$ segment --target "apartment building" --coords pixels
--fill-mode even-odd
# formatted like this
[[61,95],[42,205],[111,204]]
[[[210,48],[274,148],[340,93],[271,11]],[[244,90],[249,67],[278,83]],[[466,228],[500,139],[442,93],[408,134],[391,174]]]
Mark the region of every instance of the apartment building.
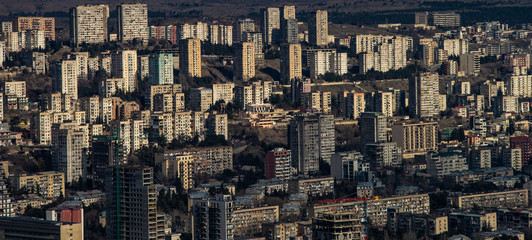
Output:
[[500,191],[502,192],[485,193],[465,195],[463,194],[451,196],[449,197],[451,205],[461,209],[471,209],[477,207],[483,208],[484,207],[512,208],[515,207],[528,207],[528,189],[519,189],[518,190]]
[[106,182],[106,198],[107,202],[106,219],[106,224],[107,236],[110,238],[118,238],[118,236],[125,238],[160,239],[164,238],[164,215],[157,213],[157,190],[153,182],[153,168],[145,167],[124,165],[119,167],[118,171],[109,168],[108,175]]
[[180,52],[179,61],[179,70],[187,76],[194,77],[202,77],[201,68],[202,63],[201,54],[201,43],[200,39],[183,39],[179,41],[179,48]]
[[[427,194],[418,194],[416,195],[410,195],[394,197],[371,199],[366,201],[369,221],[376,226],[385,226],[387,222],[387,212],[389,208],[398,207],[401,212],[407,212],[417,214],[428,214],[430,210],[429,195]],[[313,208],[313,215],[318,218],[328,213],[339,213],[351,211],[357,213],[359,217],[362,216],[365,202],[348,199],[341,199],[339,200],[334,200],[316,204]]]
[[293,176],[293,171],[291,157],[291,151],[283,148],[275,148],[274,150],[267,152],[265,160],[265,175],[267,179],[276,178],[283,181],[287,181],[289,179]]
[[212,91],[213,95],[212,104],[214,105],[217,101],[222,101],[227,104],[228,103],[233,102],[234,98],[234,92],[235,84],[233,83],[214,83],[216,84],[212,84]]
[[251,42],[241,42],[243,43],[238,43],[233,46],[235,46],[234,65],[234,78],[237,80],[247,81],[255,76],[255,43]]
[[55,17],[15,17],[12,22],[12,28],[10,32],[24,32],[33,30],[42,31],[45,38],[51,40],[55,40]]
[[54,66],[54,72],[52,80],[52,92],[60,92],[64,94],[70,94],[74,99],[78,99],[78,66],[76,60],[64,60],[57,62]]
[[334,153],[334,119],[333,115],[323,114],[301,114],[297,115],[290,121],[289,130],[290,142],[292,154],[292,161],[300,173],[308,174],[319,170],[319,160],[321,160],[329,163],[331,155]]
[[211,105],[213,105],[213,93],[212,89],[206,88],[200,87],[202,88],[198,88],[192,89],[190,91],[190,101],[191,109],[195,111],[200,111],[204,112],[210,109]]
[[279,8],[270,7],[261,9],[261,29],[263,36],[264,43],[267,45],[278,42],[280,38],[280,12]]
[[25,189],[39,191],[44,196],[50,198],[57,198],[61,196],[65,197],[65,173],[52,171],[46,172],[39,172],[33,175],[17,175],[13,178],[12,182],[13,186],[16,190]]
[[137,4],[121,4],[117,6],[118,18],[118,39],[121,41],[130,41],[134,39],[142,41],[148,41],[148,8],[147,4],[135,3]]
[[353,213],[333,213],[329,214],[323,214],[321,217],[312,219],[312,239],[321,240],[329,240],[352,239],[363,239],[363,235],[364,231],[361,219],[357,214]]
[[325,46],[329,43],[328,38],[328,15],[326,10],[318,10],[311,13],[309,20],[308,25],[309,44],[312,45]]
[[81,126],[74,122],[70,123],[58,123],[52,124],[52,169],[60,172],[65,173],[65,182],[70,183],[80,181],[85,181],[86,175],[87,148],[89,147],[88,130],[88,125]]
[[109,7],[108,5],[84,5],[75,7],[70,10],[71,17],[70,22],[71,31],[70,32],[72,44],[77,45],[84,43],[94,44],[103,43],[108,41],[108,29]]
[[325,177],[323,178],[300,179],[294,180],[290,180],[288,184],[288,192],[292,194],[299,194],[303,193],[312,196],[324,196],[334,192],[334,181],[335,183],[334,177]]
[[293,79],[302,78],[302,52],[300,44],[282,44],[281,46],[280,59],[281,57],[280,64],[280,68],[281,80],[284,82],[289,82]]
[[161,161],[158,159],[173,158],[174,156],[187,155],[192,155],[194,160],[194,166],[195,168],[193,172],[196,174],[206,174],[210,175],[222,173],[224,169],[233,169],[233,148],[230,146],[220,146],[218,147],[211,147],[195,148],[183,149],[161,152],[163,153],[156,153],[156,162]]
[[111,75],[115,78],[124,78],[124,84],[125,92],[132,92],[136,90],[137,86],[137,50],[121,50],[119,51],[115,51],[111,53]]
[[419,123],[404,123],[397,125],[392,126],[392,141],[397,142],[398,146],[402,148],[404,154],[405,153],[423,152],[432,151],[438,151],[438,122],[421,122]]
[[262,227],[264,223],[271,223],[278,222],[280,213],[279,206],[266,206],[264,207],[259,207],[249,208],[243,209],[233,210],[231,214],[231,222],[233,226],[233,233],[235,237],[239,237],[250,236],[262,233]]
[[226,25],[222,25],[212,24],[209,27],[209,41],[213,44],[220,44],[225,45],[232,46],[233,42],[233,26]]

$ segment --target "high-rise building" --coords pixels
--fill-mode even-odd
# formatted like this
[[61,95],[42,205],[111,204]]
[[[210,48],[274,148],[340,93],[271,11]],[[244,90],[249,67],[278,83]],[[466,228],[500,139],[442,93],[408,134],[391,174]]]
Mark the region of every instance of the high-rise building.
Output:
[[331,72],[337,75],[342,75],[347,73],[347,53],[337,53],[336,50],[330,49],[322,49],[314,50],[307,50],[307,63],[310,69],[310,75],[312,79],[316,79],[322,75],[326,73]]
[[334,141],[335,136],[334,125],[334,119],[333,115],[321,114],[300,114],[290,121],[289,131],[291,151],[293,166],[297,168],[299,172],[305,174],[314,173],[319,171],[319,161],[330,162],[331,155],[334,153]]
[[289,180],[293,176],[291,155],[291,151],[283,148],[277,148],[271,151],[266,154],[265,161],[265,175],[267,179],[274,178],[281,179],[279,180],[285,181]]
[[233,46],[235,46],[234,67],[234,77],[238,80],[247,81],[255,76],[255,44],[252,42],[241,42],[243,43],[238,43]]
[[180,53],[179,60],[179,70],[184,74],[191,77],[201,77],[201,67],[202,63],[201,56],[201,43],[199,39],[184,39],[179,41],[179,49]]
[[473,169],[491,168],[492,164],[491,150],[490,149],[486,149],[480,148],[482,149],[472,149],[470,152],[470,168]]
[[255,32],[255,24],[254,20],[248,18],[246,19],[240,19],[235,23],[233,37],[233,42],[242,42],[244,38],[244,33],[249,32]]
[[88,134],[88,125],[80,126],[75,122],[70,123],[52,124],[52,169],[64,173],[66,182],[69,183],[86,180],[87,155],[86,151],[89,143]]
[[408,153],[419,152],[434,151],[438,150],[438,122],[429,122],[425,123],[421,122],[422,123],[415,123],[409,124],[405,123],[398,125],[392,126],[392,141],[397,142],[398,146],[402,148],[403,152]]
[[462,71],[467,75],[475,75],[480,73],[480,58],[478,54],[462,54],[459,61],[460,63],[460,71]]
[[71,15],[70,22],[71,32],[70,30],[72,44],[77,45],[84,43],[94,44],[97,43],[103,43],[108,41],[108,29],[109,7],[108,5],[86,5],[82,6],[78,6],[71,9],[70,13]]
[[311,13],[309,20],[308,27],[309,37],[309,44],[311,45],[326,46],[328,43],[328,15],[326,10],[318,10]]
[[505,148],[502,153],[503,155],[503,164],[505,167],[509,167],[519,171],[522,169],[522,152],[521,148]]
[[202,240],[209,240],[213,239],[228,240],[234,239],[233,231],[234,231],[232,222],[233,202],[231,195],[216,195],[214,198],[192,199],[192,205],[191,210],[193,218],[192,227],[192,231],[193,239]]
[[27,30],[29,31],[25,31],[25,38],[26,42],[24,44],[25,48],[30,50],[37,49],[45,49],[46,47],[45,36],[44,31],[36,30]]
[[14,217],[15,215],[12,200],[10,195],[5,180],[4,182],[4,177],[8,177],[6,176],[1,176],[5,174],[1,173],[3,174],[0,174],[0,217]]
[[195,89],[191,89],[190,92],[191,109],[195,111],[200,111],[204,112],[210,109],[210,108],[213,103],[213,96],[212,89],[206,88],[197,88]]
[[[365,73],[370,70],[385,72],[392,70],[396,70],[405,67],[407,63],[406,53],[408,48],[408,38],[402,37],[378,37],[371,35],[373,37],[363,38],[361,39],[375,39],[380,40],[383,42],[371,44],[363,43],[367,45],[374,45],[374,48],[368,50],[367,52],[360,55],[360,63],[361,61],[360,73]],[[357,51],[359,48],[357,45]],[[357,40],[358,42],[358,35]]]
[[140,55],[142,56],[137,56],[137,74],[140,79],[143,80],[148,77],[149,77],[149,56],[147,55]]
[[341,239],[345,238],[350,239],[364,239],[362,222],[360,217],[357,213],[353,212],[350,213],[346,212],[344,213],[337,213],[323,214],[321,217],[312,219],[312,239],[320,240],[333,239]]
[[402,163],[402,152],[400,147],[398,147],[396,142],[382,142],[369,144],[364,145],[364,156],[365,160],[369,161],[370,164],[373,169],[380,169],[388,167],[400,167]]
[[173,59],[173,55],[170,53],[159,53],[150,55],[149,60],[149,81],[150,85],[161,85],[174,84],[174,76]]
[[291,81],[293,79],[302,77],[302,53],[300,44],[284,44],[281,46],[280,59],[281,57],[280,64],[280,68],[281,80],[286,83]]
[[[33,52],[31,62],[32,60],[32,69],[34,73],[39,74],[46,74],[48,71],[48,57],[45,53],[37,52]],[[2,46],[0,42],[0,54],[2,54]],[[0,56],[0,61],[2,61],[2,60]],[[1,63],[0,66],[1,68]]]
[[233,42],[233,26],[223,25],[210,25],[209,32],[209,41],[213,44],[219,44],[231,46]]
[[2,28],[1,29],[3,35],[9,35],[12,31],[13,33],[13,23],[10,21],[3,21],[1,24]]
[[297,19],[294,19],[291,18],[287,19],[281,19],[280,27],[281,35],[281,43],[290,43],[292,44],[299,43],[299,28],[298,24]]
[[160,239],[164,238],[164,216],[157,213],[157,190],[153,182],[153,169],[148,167],[121,165],[115,172],[115,168],[108,168],[106,184],[106,196],[107,202],[106,223],[107,239]]
[[214,104],[219,101],[223,101],[227,103],[233,102],[234,98],[234,90],[235,86],[234,83],[216,83],[212,85],[213,99],[213,104]]
[[447,54],[447,56],[459,56],[463,54],[467,54],[469,53],[468,44],[468,40],[466,39],[447,39],[443,40],[443,49]]
[[52,90],[55,92],[60,92],[66,94],[72,95],[74,99],[78,99],[78,71],[77,62],[74,60],[63,60],[56,63],[54,67],[54,72],[52,84]]
[[280,9],[280,18],[283,19],[296,19],[296,15],[295,6],[283,5]]
[[261,29],[263,36],[264,43],[267,45],[271,45],[271,44],[279,41],[280,35],[280,12],[279,8],[270,7],[261,9]]
[[242,42],[253,42],[254,44],[255,56],[255,60],[257,64],[263,64],[264,59],[263,46],[264,46],[262,33],[258,32],[247,32],[243,34],[243,37]]
[[117,6],[118,18],[118,39],[121,41],[129,41],[135,39],[142,41],[148,41],[148,8],[147,4],[136,3],[134,4],[121,4]]
[[124,88],[126,92],[132,92],[136,90],[137,84],[137,50],[121,50],[119,51],[112,52],[111,57],[111,75],[116,78],[124,78]]
[[361,143],[364,147],[364,145],[374,143],[387,142],[388,138],[387,133],[387,117],[381,113],[373,112],[361,112],[359,123],[360,123],[360,129]]
[[342,114],[345,118],[352,119],[358,119],[361,113],[366,111],[366,102],[364,93],[360,93],[344,91],[339,93],[338,97],[340,105],[339,109],[341,116]]
[[411,110],[410,113],[422,117],[436,117],[439,113],[439,78],[438,74],[434,73],[419,73],[414,76],[410,77],[409,82],[409,105]]
[[[24,32],[30,30],[36,30],[44,32],[44,37],[49,40],[55,40],[55,17],[14,17],[12,28],[10,32],[14,31],[15,32]],[[4,31],[1,32],[4,33]]]
[[223,136],[227,141],[228,139],[228,121],[227,114],[210,114],[206,121],[207,135],[211,136],[215,136],[218,135]]
[[194,173],[194,159],[192,155],[179,155],[169,158],[161,158],[155,163],[159,168],[164,178],[171,181],[174,180],[179,179],[183,187],[183,189],[187,190],[191,189],[194,185],[194,179],[193,181]]

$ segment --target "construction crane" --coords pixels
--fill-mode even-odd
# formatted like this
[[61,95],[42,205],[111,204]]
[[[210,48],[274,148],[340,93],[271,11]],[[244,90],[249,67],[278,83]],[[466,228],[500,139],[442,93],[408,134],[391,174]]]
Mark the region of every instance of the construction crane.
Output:
[[367,205],[367,201],[370,200],[379,200],[380,196],[375,196],[377,197],[366,198],[368,197],[356,198],[345,198],[337,199],[321,200],[316,203],[321,204],[325,204],[338,203],[347,202],[362,201],[364,202],[363,207],[363,217],[360,222],[364,225],[364,229],[362,239],[368,240],[368,222]]

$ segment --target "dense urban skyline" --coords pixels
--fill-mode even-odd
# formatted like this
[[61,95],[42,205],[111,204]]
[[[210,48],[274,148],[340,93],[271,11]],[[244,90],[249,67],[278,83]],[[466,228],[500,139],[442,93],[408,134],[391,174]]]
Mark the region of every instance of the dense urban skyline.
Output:
[[254,2],[186,2],[108,3],[62,2],[55,7],[45,2],[35,12],[31,1],[23,12],[15,3],[2,11],[0,44],[0,239],[220,239],[229,240],[356,239],[532,239],[532,213],[530,206],[532,147],[531,127],[532,81],[532,18],[519,14],[532,7],[528,2],[413,2],[394,1],[264,3]]

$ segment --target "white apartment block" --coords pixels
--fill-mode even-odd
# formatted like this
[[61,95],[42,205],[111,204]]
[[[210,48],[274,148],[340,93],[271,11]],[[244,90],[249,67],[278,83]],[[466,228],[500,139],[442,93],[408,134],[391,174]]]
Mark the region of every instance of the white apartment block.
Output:
[[125,79],[121,78],[109,78],[102,81],[101,82],[99,88],[100,96],[107,98],[111,97],[115,95],[120,91],[125,92],[127,92]]
[[233,42],[233,26],[223,25],[210,25],[209,28],[209,41],[213,44],[219,44],[231,46]]
[[118,36],[119,40],[124,41],[128,41],[136,39],[143,41],[148,41],[148,8],[147,4],[135,3],[137,4],[121,4],[117,6],[118,18]]
[[78,45],[85,42],[90,44],[103,43],[108,40],[108,29],[109,7],[108,5],[85,5],[83,6],[78,6],[71,9],[71,40],[73,44]]
[[66,94],[72,95],[73,98],[76,99],[78,98],[78,65],[76,60],[63,60],[55,64],[55,68],[52,87],[54,92],[60,92]]
[[447,56],[460,56],[460,55],[469,53],[468,45],[468,41],[465,39],[447,39],[443,40],[443,50],[447,52]]
[[321,75],[323,75],[328,72],[331,72],[337,75],[342,75],[347,73],[347,53],[337,53],[336,50],[330,49],[317,49],[315,50],[310,50],[307,52],[308,64],[310,71],[310,75],[312,79],[317,79]]
[[235,87],[234,83],[216,83],[212,85],[212,89],[213,105],[217,102],[220,101],[224,101],[226,104],[234,101],[234,88]]
[[184,24],[179,27],[179,39],[186,39],[191,38],[200,39],[200,41],[207,41],[208,39],[209,28],[207,23],[199,22],[195,23],[197,24]]
[[26,97],[26,82],[24,81],[14,81],[10,82],[5,82],[4,85],[4,93],[6,96],[10,96],[20,98]]
[[407,59],[406,54],[408,47],[408,43],[407,38],[401,37],[397,37],[388,39],[378,44],[375,44],[375,49],[370,49],[366,52],[361,54],[360,73],[365,73],[372,69],[376,71],[385,72],[392,70],[396,70],[405,67],[407,64]]
[[125,84],[124,88],[126,92],[131,92],[135,91],[137,84],[137,54],[136,50],[122,50],[120,51],[116,51],[111,54],[111,75],[116,78],[122,78],[125,80],[124,84]]

